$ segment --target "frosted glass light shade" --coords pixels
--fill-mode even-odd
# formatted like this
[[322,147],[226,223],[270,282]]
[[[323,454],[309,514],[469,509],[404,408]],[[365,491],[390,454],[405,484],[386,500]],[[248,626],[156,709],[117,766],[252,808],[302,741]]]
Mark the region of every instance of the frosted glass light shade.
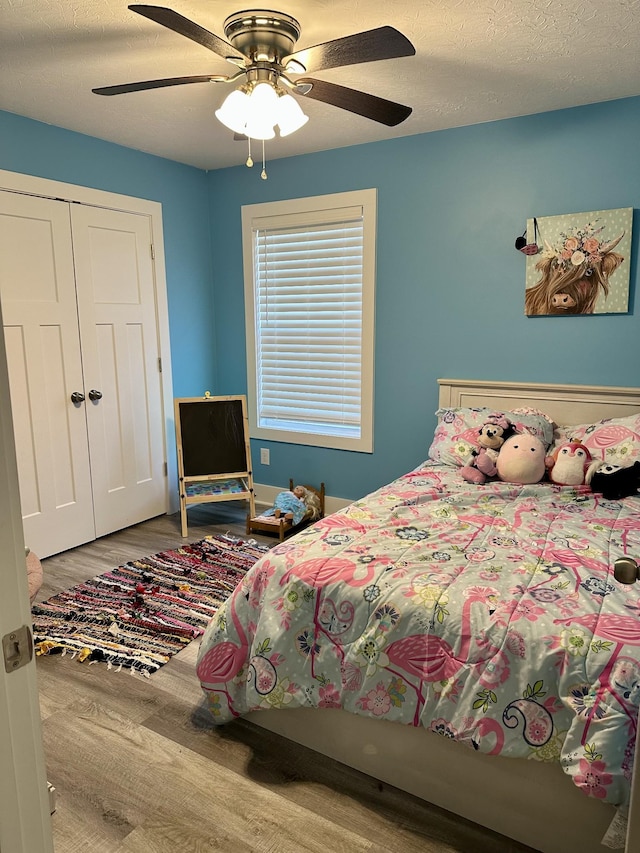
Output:
[[233,91],[225,100],[222,105],[215,113],[216,116],[220,122],[233,131],[240,134],[244,134],[249,115],[250,103],[250,97],[244,92],[238,89]]
[[277,106],[278,112],[277,124],[278,124],[281,137],[289,135],[302,127],[308,121],[308,117],[303,112],[296,100],[290,94],[284,94],[278,98],[278,102]]
[[245,133],[249,137],[262,140],[271,139],[275,136],[274,126],[276,121],[276,114],[278,97],[273,86],[266,82],[260,82],[252,90],[249,101],[249,114],[246,125]]
[[276,112],[278,103],[278,96],[274,88],[270,83],[260,82],[254,88],[250,96],[250,107],[252,119],[257,119],[265,122],[271,119],[271,125],[275,124],[274,116]]
[[262,121],[258,118],[251,117],[247,123],[243,132],[247,136],[253,139],[264,140],[275,138],[275,132],[273,124],[273,118]]

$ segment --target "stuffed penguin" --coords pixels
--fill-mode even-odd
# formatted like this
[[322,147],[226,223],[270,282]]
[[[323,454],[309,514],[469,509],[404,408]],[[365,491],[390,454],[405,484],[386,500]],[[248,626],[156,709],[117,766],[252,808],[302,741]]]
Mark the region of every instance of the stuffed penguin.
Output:
[[591,454],[586,446],[578,442],[570,442],[557,448],[553,454],[545,459],[545,463],[550,481],[560,486],[574,486],[584,484],[588,468],[592,460]]

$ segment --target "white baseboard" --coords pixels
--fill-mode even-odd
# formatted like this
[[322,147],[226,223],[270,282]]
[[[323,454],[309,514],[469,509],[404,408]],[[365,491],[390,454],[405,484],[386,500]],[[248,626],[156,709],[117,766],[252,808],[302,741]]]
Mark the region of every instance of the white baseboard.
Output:
[[[254,481],[254,491],[256,504],[262,507],[272,506],[277,494],[289,486],[279,487],[256,483]],[[325,515],[329,515],[351,504],[351,500],[325,495]]]

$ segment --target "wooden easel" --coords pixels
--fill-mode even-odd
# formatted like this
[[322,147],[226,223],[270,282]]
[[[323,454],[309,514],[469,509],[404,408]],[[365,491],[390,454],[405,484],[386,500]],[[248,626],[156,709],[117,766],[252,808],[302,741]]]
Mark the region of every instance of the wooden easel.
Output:
[[246,401],[245,395],[213,397],[208,392],[202,397],[174,398],[174,405],[178,467],[181,531],[183,537],[187,537],[187,507],[192,504],[234,500],[248,500],[251,514],[255,515],[255,504]]

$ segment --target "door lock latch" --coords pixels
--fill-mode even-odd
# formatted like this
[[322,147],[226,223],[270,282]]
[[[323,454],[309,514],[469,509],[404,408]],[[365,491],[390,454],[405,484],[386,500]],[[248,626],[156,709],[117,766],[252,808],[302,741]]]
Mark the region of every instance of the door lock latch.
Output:
[[26,625],[23,626],[4,635],[2,639],[3,654],[6,672],[12,672],[27,664],[32,660],[33,654],[33,643],[30,628]]

